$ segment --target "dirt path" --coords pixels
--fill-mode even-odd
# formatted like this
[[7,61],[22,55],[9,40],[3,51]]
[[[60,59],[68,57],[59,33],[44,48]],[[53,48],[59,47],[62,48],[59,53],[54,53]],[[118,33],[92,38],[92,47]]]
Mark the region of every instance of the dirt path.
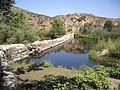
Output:
[[118,86],[120,83],[120,79],[118,80],[119,79],[110,78],[109,79],[111,82],[111,89],[114,90],[118,90]]

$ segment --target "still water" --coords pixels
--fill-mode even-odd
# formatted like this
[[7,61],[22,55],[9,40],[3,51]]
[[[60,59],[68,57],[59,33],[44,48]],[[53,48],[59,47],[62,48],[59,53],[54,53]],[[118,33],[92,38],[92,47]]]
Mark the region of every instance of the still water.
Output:
[[92,62],[91,61],[89,58],[89,54],[88,53],[91,48],[95,45],[95,42],[94,41],[86,40],[79,39],[81,40],[79,40],[74,39],[62,45],[56,47],[52,49],[46,51],[42,53],[37,55],[37,53],[35,57],[32,57],[32,62],[37,63],[39,63],[45,60],[52,62],[54,65],[56,67],[60,65],[67,68],[71,69],[72,67],[76,68],[80,68],[82,65],[86,65],[90,67],[94,67],[92,66],[96,65]]

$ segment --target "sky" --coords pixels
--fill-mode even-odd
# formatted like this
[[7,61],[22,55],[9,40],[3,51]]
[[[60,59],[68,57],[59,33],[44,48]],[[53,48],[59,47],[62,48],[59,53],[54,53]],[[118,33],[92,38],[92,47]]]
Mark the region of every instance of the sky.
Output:
[[41,14],[49,16],[63,15],[77,13],[86,13],[91,14],[102,17],[115,18],[120,18],[120,0],[15,0],[15,4],[16,3],[14,6],[27,10],[31,12],[38,13],[36,14]]

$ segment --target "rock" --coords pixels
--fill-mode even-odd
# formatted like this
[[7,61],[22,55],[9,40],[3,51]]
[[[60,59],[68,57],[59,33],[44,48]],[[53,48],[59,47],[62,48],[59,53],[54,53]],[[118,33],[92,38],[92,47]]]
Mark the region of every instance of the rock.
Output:
[[112,54],[108,49],[104,49],[104,50],[97,52],[97,56],[110,56]]
[[40,68],[39,67],[35,65],[32,65],[28,67],[26,71],[29,72],[33,70],[39,71],[37,70],[42,70],[44,69]]
[[15,73],[18,75],[21,74],[25,74],[25,70],[24,67],[21,67],[17,68]]
[[2,50],[0,50],[0,66],[3,72],[3,78],[4,82],[2,87],[4,87],[4,90],[15,90],[16,88],[16,79],[12,72],[11,73],[12,70],[8,65],[7,63],[6,56],[5,52]]
[[7,62],[11,61],[9,60],[14,60],[14,61],[23,59],[29,57],[29,51],[27,47],[23,44],[12,44],[8,45],[0,45],[0,50],[4,51],[4,54],[5,52]]

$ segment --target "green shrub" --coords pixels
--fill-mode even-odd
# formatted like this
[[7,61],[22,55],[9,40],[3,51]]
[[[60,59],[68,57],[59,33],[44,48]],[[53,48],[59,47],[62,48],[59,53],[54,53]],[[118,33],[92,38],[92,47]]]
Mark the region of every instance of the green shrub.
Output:
[[120,64],[117,64],[111,67],[108,67],[107,69],[107,73],[108,72],[110,77],[120,79]]
[[43,77],[45,78],[43,79],[45,80],[41,81],[40,88],[43,90],[74,90],[74,87],[71,83],[70,79],[66,78],[68,77],[60,76],[47,75]]
[[[103,74],[102,72],[103,68],[102,66],[102,70],[97,68],[98,67],[94,67],[94,69],[88,68],[86,68],[86,71],[82,74],[78,74],[73,76],[72,79],[75,85],[79,87],[77,88],[84,89],[85,89],[86,84],[87,85],[92,87],[96,89],[108,89],[109,88],[109,84],[110,84],[108,80],[106,78],[107,74],[106,76],[106,72],[105,70]],[[95,71],[98,70],[100,71]]]
[[47,61],[42,61],[39,65],[39,66],[44,67],[54,67],[54,66],[51,62]]
[[44,40],[49,39],[49,35],[47,31],[44,29],[42,29],[38,31],[37,34],[39,36],[40,40]]
[[108,73],[109,74],[106,69],[106,67],[101,65],[97,65],[93,67],[93,70],[98,74],[96,75],[101,75],[99,76],[103,75],[104,77],[108,77]]
[[49,35],[52,39],[62,36],[60,35],[65,35],[66,33],[64,25],[64,21],[60,19],[54,19],[52,24],[52,28],[50,32],[49,31]]
[[62,65],[58,65],[58,68],[63,68],[63,66]]

